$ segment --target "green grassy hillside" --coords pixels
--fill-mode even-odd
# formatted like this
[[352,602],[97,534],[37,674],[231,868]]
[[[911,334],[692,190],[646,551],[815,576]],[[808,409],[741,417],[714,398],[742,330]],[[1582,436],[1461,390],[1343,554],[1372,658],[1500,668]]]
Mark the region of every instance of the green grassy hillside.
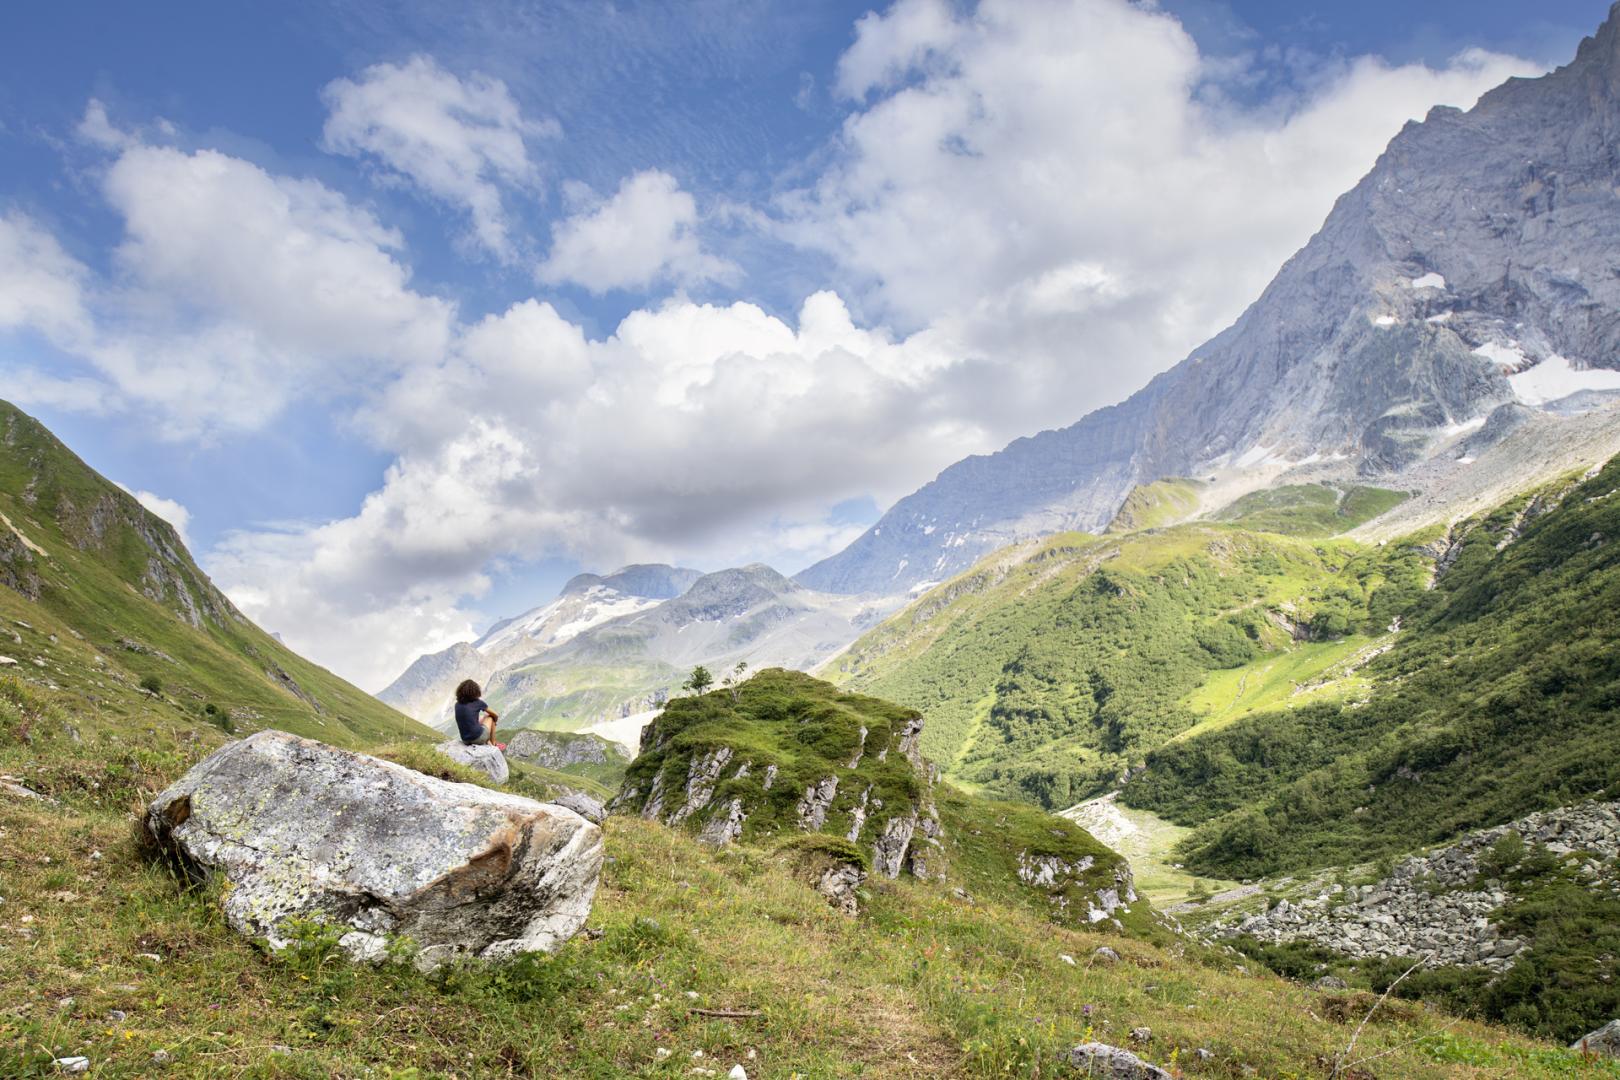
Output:
[[[1122,860],[1075,824],[1023,804],[984,798],[937,782],[906,739],[921,718],[917,712],[883,700],[846,692],[802,673],[767,668],[736,688],[672,700],[644,735],[644,751],[629,768],[617,808],[634,814],[656,800],[666,814],[681,804],[689,778],[718,753],[728,754],[706,806],[683,820],[686,830],[697,832],[735,812],[742,814],[739,840],[759,842],[800,835],[798,805],[808,789],[830,777],[838,782],[820,827],[821,850],[871,870],[870,850],[894,819],[937,817],[939,838],[931,842],[919,825],[911,849],[921,853],[922,876],[951,878],[976,893],[997,895],[1070,924],[1084,924],[1095,892],[1130,881]],[[1025,888],[1018,883],[1021,860],[1046,857],[1083,868],[1052,889]],[[1115,916],[1127,925],[1145,929],[1154,926],[1149,904],[1131,902]]]
[[1299,536],[1330,536],[1345,532],[1386,512],[1406,499],[1406,493],[1368,486],[1340,486],[1321,483],[1282,486],[1249,493],[1212,515],[1213,519],[1236,524],[1249,529]]
[[[1620,1077],[1620,1067],[1581,1059],[1557,1046],[1402,1003],[1380,1007],[1345,1054],[1372,997],[1310,990],[1186,941],[1152,941],[1055,925],[995,877],[970,878],[965,861],[999,859],[1007,823],[980,810],[961,822],[963,873],[944,882],[869,880],[858,917],[839,915],[804,879],[794,847],[743,843],[716,853],[680,831],[620,815],[606,822],[607,862],[589,926],[556,955],[421,974],[407,967],[354,965],[340,955],[332,934],[313,928],[278,954],[227,929],[214,891],[186,888],[133,843],[129,814],[225,738],[209,725],[187,727],[155,702],[149,720],[131,725],[100,714],[77,720],[78,699],[0,678],[0,774],[23,776],[57,805],[0,794],[0,929],[0,1077],[59,1077],[54,1058],[84,1054],[98,1078],[371,1076],[420,1080],[478,1077],[676,1077],[743,1064],[753,1079],[1057,1076],[1066,1049],[1089,1038],[1125,1045],[1133,1028],[1152,1029],[1142,1054],[1189,1077],[1320,1077],[1341,1056],[1358,1074],[1431,1080],[1447,1077]],[[1110,964],[1093,955],[1105,943],[1120,956]]]
[[[1366,686],[1354,702],[1319,701],[1290,710],[1258,712],[1200,738],[1179,740],[1150,754],[1146,771],[1126,786],[1123,799],[1197,828],[1182,851],[1193,868],[1222,876],[1248,876],[1365,860],[1591,796],[1620,794],[1620,618],[1620,462],[1618,458],[1589,479],[1530,494],[1459,526],[1436,546],[1447,550],[1436,586],[1409,599],[1389,649],[1360,670]],[[1412,551],[1413,541],[1389,546]]]
[[1157,747],[1204,722],[1217,723],[1248,704],[1250,685],[1222,682],[1227,671],[1251,666],[1294,671],[1301,657],[1321,661],[1351,654],[1387,625],[1395,611],[1420,592],[1427,570],[1420,559],[1403,552],[1370,552],[1346,542],[1295,538],[1197,522],[1162,530],[1105,537],[1070,534],[992,555],[969,573],[938,587],[855,643],[834,665],[833,676],[847,686],[902,702],[927,714],[924,748],[955,780],[1056,809],[1112,787],[1124,770]]
[[391,738],[428,737],[432,733],[329,672],[293,653],[242,616],[192,561],[172,527],[140,506],[133,497],[95,473],[35,420],[0,401],[0,586],[0,654],[16,663],[0,664],[19,679],[70,693],[78,703],[72,714],[91,712],[142,724],[155,714],[243,733],[273,727],[345,745],[364,745]]
[[1186,520],[1198,511],[1204,482],[1183,478],[1168,478],[1133,487],[1105,531],[1111,534],[1168,526]]

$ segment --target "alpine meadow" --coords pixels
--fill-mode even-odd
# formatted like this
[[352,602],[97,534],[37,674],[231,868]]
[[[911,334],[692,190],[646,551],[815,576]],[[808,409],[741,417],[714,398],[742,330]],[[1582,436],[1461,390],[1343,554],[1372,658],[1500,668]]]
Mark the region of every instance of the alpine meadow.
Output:
[[1257,0],[894,0],[861,2],[501,0],[157,9],[103,3],[0,14],[0,797],[0,1077],[617,1078],[1620,1078],[1620,3],[1274,6]]

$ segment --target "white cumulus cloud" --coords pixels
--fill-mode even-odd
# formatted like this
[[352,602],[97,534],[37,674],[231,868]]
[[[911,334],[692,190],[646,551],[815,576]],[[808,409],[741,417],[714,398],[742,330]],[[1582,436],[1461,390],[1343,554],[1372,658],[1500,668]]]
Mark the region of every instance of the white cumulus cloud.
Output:
[[735,266],[703,251],[698,234],[699,217],[695,199],[671,175],[659,170],[647,170],[626,178],[613,196],[601,201],[587,197],[579,210],[553,226],[551,254],[537,269],[537,278],[546,283],[574,282],[597,294],[616,289],[645,289],[664,283],[687,285],[710,280],[728,280],[735,275]]
[[401,64],[381,63],[367,68],[354,79],[340,78],[327,85],[321,94],[330,112],[323,131],[323,145],[333,152],[375,161],[392,176],[403,178],[436,199],[464,210],[470,217],[476,242],[498,257],[509,260],[515,252],[502,196],[503,186],[530,187],[539,173],[529,154],[527,140],[557,136],[561,130],[554,120],[528,121],[502,80],[475,74],[463,79],[441,68],[431,57],[418,55]]

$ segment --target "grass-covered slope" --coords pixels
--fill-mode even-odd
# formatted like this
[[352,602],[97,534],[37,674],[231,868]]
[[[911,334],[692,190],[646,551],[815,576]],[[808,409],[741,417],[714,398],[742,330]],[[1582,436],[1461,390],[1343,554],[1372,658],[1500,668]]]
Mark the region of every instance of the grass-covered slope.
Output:
[[[1408,598],[1391,648],[1361,670],[1372,689],[1357,703],[1327,702],[1251,715],[1205,737],[1178,741],[1149,755],[1147,770],[1128,784],[1122,798],[1198,828],[1183,850],[1190,865],[1206,873],[1243,876],[1365,860],[1594,795],[1620,794],[1620,599],[1620,463],[1618,458],[1591,477],[1526,496],[1455,528],[1425,547],[1440,556],[1435,588]],[[1416,540],[1389,544],[1396,553],[1420,549]]]
[[[155,703],[150,722],[104,727],[105,717],[76,720],[81,743],[66,732],[79,699],[0,679],[0,774],[23,775],[61,801],[54,806],[0,792],[0,1077],[62,1076],[53,1059],[84,1054],[94,1077],[395,1077],[681,1077],[742,1064],[751,1078],[1052,1077],[1065,1050],[1089,1037],[1125,1045],[1133,1028],[1152,1029],[1143,1055],[1191,1077],[1320,1076],[1346,1048],[1371,999],[1318,993],[1181,942],[1162,944],[1052,925],[1044,913],[961,881],[870,880],[858,918],[838,914],[797,872],[793,852],[742,843],[715,853],[678,830],[619,815],[605,823],[608,860],[589,926],[556,955],[424,975],[404,967],[351,965],[331,936],[315,928],[277,955],[229,931],[212,892],[188,890],[134,847],[128,814],[225,738],[209,725],[189,729]],[[1620,1070],[1508,1032],[1399,1004],[1379,1009],[1355,1041],[1356,1075],[1435,1080],[1446,1077],[1617,1077]],[[980,818],[965,834],[986,850],[999,844],[999,820]],[[1111,965],[1092,956],[1105,943],[1121,956]]]
[[365,745],[388,739],[429,735],[427,730],[329,672],[296,655],[243,617],[195,565],[172,527],[140,506],[132,496],[95,473],[34,419],[0,401],[0,586],[0,653],[16,663],[2,665],[20,678],[70,692],[81,704],[75,709],[137,720],[159,712],[244,733],[270,726],[344,745]]
[[1368,486],[1346,486],[1319,483],[1277,486],[1247,494],[1212,515],[1212,519],[1228,522],[1253,530],[1299,536],[1331,536],[1346,532],[1392,509],[1408,498],[1404,492]]
[[[924,720],[917,711],[846,691],[801,673],[771,668],[733,689],[673,700],[643,733],[642,752],[631,766],[614,809],[678,825],[714,843],[769,843],[819,837],[817,848],[874,873],[960,880],[971,890],[1015,899],[1070,925],[1114,917],[1121,925],[1152,926],[1150,909],[1135,898],[1127,865],[1077,825],[1022,804],[986,799],[937,783],[916,742]],[[1032,883],[1043,864],[1049,870],[1040,884]]]
[[1183,478],[1167,478],[1133,487],[1105,531],[1112,534],[1169,526],[1183,521],[1193,516],[1199,510],[1201,493],[1206,485],[1201,481]]
[[1199,701],[1196,696],[1219,672],[1252,664],[1288,663],[1296,647],[1312,641],[1343,641],[1352,652],[1381,632],[1408,597],[1421,593],[1426,570],[1420,558],[1366,551],[1345,542],[1294,538],[1198,522],[1163,530],[1104,537],[1068,534],[999,553],[930,592],[855,643],[830,673],[847,686],[916,707],[928,716],[923,748],[954,779],[1056,809],[1110,788],[1126,768],[1175,736],[1228,708],[1232,699]]

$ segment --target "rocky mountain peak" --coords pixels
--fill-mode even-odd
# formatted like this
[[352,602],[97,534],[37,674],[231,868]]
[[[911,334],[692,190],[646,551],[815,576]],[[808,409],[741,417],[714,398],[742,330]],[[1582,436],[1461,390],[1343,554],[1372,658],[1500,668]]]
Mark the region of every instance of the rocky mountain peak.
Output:
[[625,595],[657,600],[670,599],[680,595],[702,575],[700,571],[663,564],[630,564],[605,575],[583,573],[571,578],[561,590],[561,595],[571,595],[585,592],[594,587],[603,586]]
[[849,548],[798,575],[800,583],[822,591],[893,593],[962,571],[995,547],[1056,531],[1101,529],[1134,486],[1166,477],[1248,473],[1330,463],[1344,475],[1404,475],[1456,434],[1512,401],[1549,412],[1581,392],[1620,391],[1620,284],[1611,254],[1620,248],[1620,159],[1613,154],[1620,121],[1620,15],[1613,13],[1571,63],[1537,79],[1510,79],[1467,111],[1440,107],[1400,130],[1363,180],[1336,201],[1321,228],[1234,323],[1121,404],[1096,411],[1070,427],[1015,441],[998,454],[962,460],[898,504]]

